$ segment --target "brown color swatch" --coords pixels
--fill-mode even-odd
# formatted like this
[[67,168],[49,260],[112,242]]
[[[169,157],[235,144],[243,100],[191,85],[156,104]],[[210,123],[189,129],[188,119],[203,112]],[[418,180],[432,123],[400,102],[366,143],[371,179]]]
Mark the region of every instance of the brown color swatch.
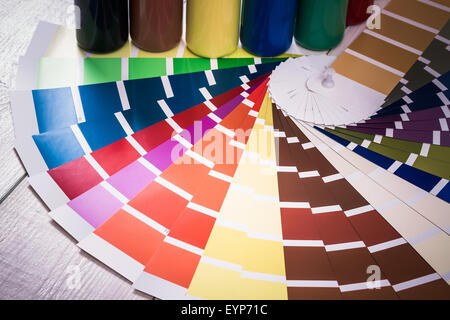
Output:
[[386,95],[388,95],[401,79],[401,76],[395,74],[345,52],[335,61],[335,62],[332,66],[336,71],[338,73],[361,84],[366,86]]
[[381,15],[382,27],[379,29],[375,29],[371,30],[371,31],[391,39],[409,46],[420,51],[424,51],[435,37],[434,33],[428,31],[384,14]]
[[418,58],[418,55],[399,47],[365,33],[362,33],[348,48],[365,56],[375,60],[404,73],[406,73]]
[[382,287],[378,289],[367,290],[363,290],[344,292],[342,294],[343,298],[347,300],[398,300],[397,295],[393,291],[391,287]]
[[290,300],[341,300],[342,298],[339,288],[302,288],[288,287],[288,296]]
[[[377,211],[373,210],[347,218],[342,211],[309,215],[310,209],[282,209],[283,239],[288,240],[323,240],[325,245],[346,242],[363,241],[366,246],[372,246],[402,238]],[[335,278],[340,285],[360,283],[364,283],[368,279],[367,266],[377,265],[381,268],[382,278],[387,280],[394,285],[436,273],[410,245],[405,244],[381,250],[371,254],[366,247],[325,252],[328,258],[326,263],[330,265]],[[322,188],[316,176],[313,188],[304,183],[307,179],[300,179],[297,173],[278,173],[293,186],[299,186],[308,195],[300,197],[306,202],[310,202],[312,198],[321,202],[329,202],[329,200],[317,200],[316,196],[311,197],[311,191],[333,199],[345,210],[350,210],[370,205],[344,178],[328,183],[322,182]],[[441,279],[416,286],[409,289],[401,290],[397,294],[391,286],[376,290],[343,291],[340,295],[346,299],[390,299],[411,297],[416,298],[427,294],[430,290],[434,290],[433,297],[446,299],[450,297],[449,286]],[[314,163],[320,164],[319,172],[337,173],[336,169],[327,161],[317,160],[324,156],[315,148],[303,149],[300,144],[310,142],[307,138],[289,117],[284,117],[274,106],[274,122],[275,130],[286,132],[288,137],[296,136],[301,143],[286,144],[297,155],[304,153],[300,158],[305,162],[307,158],[314,159]],[[285,253],[300,255],[289,259],[293,263],[301,258],[300,253],[306,258],[305,247],[285,247]],[[308,291],[303,288],[288,288],[289,299],[298,298],[307,299],[306,295]],[[285,150],[279,154],[279,158],[288,157],[295,158]],[[309,270],[306,266],[298,269],[294,266],[289,266],[290,270]],[[281,197],[283,193],[283,181],[279,180]],[[283,144],[286,138],[280,138],[278,143]],[[295,199],[293,191],[288,198]],[[314,265],[320,261],[325,262],[316,258]],[[328,293],[334,292],[328,288]],[[319,292],[325,294],[325,290]],[[312,290],[311,295],[316,291]]]
[[346,211],[365,206],[367,205],[367,201],[354,189],[348,181],[344,179],[334,181],[327,183],[332,187],[330,191],[336,199],[340,199],[340,205],[343,210]]
[[450,7],[450,0],[433,0],[433,2],[449,7]]
[[378,244],[383,243],[401,238],[400,234],[390,225],[384,219],[380,214],[374,210],[362,214],[353,216],[349,218],[352,224],[358,232],[365,244],[370,247]]
[[440,30],[444,26],[448,19],[448,13],[435,7],[420,2],[416,0],[391,0],[389,4],[384,9],[388,11],[412,20],[433,28]]
[[[340,280],[341,285],[360,283],[366,282],[369,276],[367,270],[370,266],[374,265],[374,261],[368,250],[365,248],[356,248],[356,249],[328,252],[332,266]],[[382,276],[382,280],[387,278]]]
[[388,250],[384,250],[373,253],[373,255],[383,267],[383,269],[389,276],[390,281],[394,284],[400,283],[435,273],[435,271],[423,260],[417,259],[417,252],[410,246],[405,244],[400,246],[393,247]]
[[300,239],[317,240],[321,240],[320,235],[316,228],[315,223],[315,219],[311,213],[311,209],[293,209],[281,208],[281,217],[283,236],[284,240],[296,240]]
[[413,300],[449,300],[449,293],[450,289],[448,284],[441,280],[437,280],[424,285],[420,286],[398,292],[398,294],[402,299]]
[[313,281],[315,280],[334,281],[334,274],[329,264],[327,254],[324,248],[310,247],[285,247],[285,252],[286,274],[287,280],[309,280]]

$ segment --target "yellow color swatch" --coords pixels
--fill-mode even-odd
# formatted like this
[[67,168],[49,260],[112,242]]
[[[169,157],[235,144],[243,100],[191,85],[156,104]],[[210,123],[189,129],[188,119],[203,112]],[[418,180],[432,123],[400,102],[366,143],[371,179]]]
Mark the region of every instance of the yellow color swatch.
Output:
[[[267,95],[246,146],[246,151],[241,160],[214,227],[200,263],[187,294],[192,296],[207,299],[287,299],[287,288],[285,278],[284,253],[282,240],[281,220],[278,200],[278,189],[258,187],[263,184],[273,185],[277,186],[277,177],[275,166],[261,164],[260,152],[275,164],[275,153],[270,154],[266,149],[274,150],[273,132],[266,123],[272,123],[272,106]],[[258,140],[260,134],[269,134],[271,142],[262,147]],[[257,194],[256,189],[263,190],[265,194]]]

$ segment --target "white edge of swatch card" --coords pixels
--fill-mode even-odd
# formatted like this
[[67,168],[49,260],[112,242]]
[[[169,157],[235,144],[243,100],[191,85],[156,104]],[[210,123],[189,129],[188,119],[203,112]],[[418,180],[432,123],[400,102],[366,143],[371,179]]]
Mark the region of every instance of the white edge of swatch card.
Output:
[[[406,204],[410,198],[412,194],[417,194],[422,192],[423,190],[389,171],[384,169],[378,168],[379,172],[382,176],[373,176],[361,170],[361,172],[365,175],[371,176],[372,181],[394,196],[401,202]],[[427,203],[427,208],[430,208],[434,210],[425,210],[410,203],[410,207],[423,217],[425,218],[438,227],[443,231],[447,229],[450,221],[444,211],[435,209],[448,205],[445,201],[434,196],[425,191],[425,195]],[[358,155],[358,157],[362,163],[374,164],[370,160]],[[344,154],[340,154],[347,162],[348,161]],[[324,136],[321,132],[317,132],[316,135]],[[330,143],[339,144],[332,139]],[[397,190],[402,190],[403,193],[396,193]],[[358,165],[352,164],[356,167],[359,169]],[[396,162],[397,166],[402,163]],[[324,139],[331,138],[325,136]]]
[[19,139],[16,139],[15,144],[15,148],[20,157],[21,160],[29,176],[32,176],[42,172],[48,170],[48,166],[47,166],[38,149],[32,137],[30,136],[26,136]]
[[44,171],[48,170],[47,166],[44,161],[32,138],[30,136],[39,133],[33,99],[31,91],[10,91],[11,101],[11,108],[13,116],[16,139],[16,148],[29,175],[31,176]]
[[19,58],[18,67],[15,86],[14,89],[17,90],[22,90],[33,89],[37,87],[38,83],[38,76],[40,57],[22,56]]
[[39,134],[39,132],[35,110],[33,97],[32,95],[32,91],[10,91],[9,95],[10,95],[12,118],[13,116],[14,130],[16,139],[25,136],[30,136],[35,134]]
[[52,211],[49,214],[52,219],[74,238],[75,240],[80,241],[95,231],[95,228],[91,225],[72,209],[66,205],[64,205]]
[[146,272],[142,272],[138,279],[134,282],[133,287],[137,290],[145,293],[152,296],[165,300],[191,300],[194,298],[187,295],[187,289],[175,284],[150,274]]
[[70,200],[46,171],[34,175],[29,178],[29,183],[38,194],[48,207],[52,210],[70,201]]
[[95,234],[93,232],[85,238],[77,245],[82,249],[124,277],[132,282],[134,282],[142,272],[144,270],[145,266],[136,261],[112,245]]
[[[330,99],[334,102],[338,103],[350,109],[351,113],[358,111],[362,114],[358,115],[362,119],[352,119],[349,121],[357,122],[371,116],[384,101],[386,97],[385,95],[379,92],[341,75],[335,72],[333,79],[335,83],[335,87],[332,89],[325,88],[318,84],[314,89],[318,93]],[[347,94],[348,92],[352,92],[352,94]]]
[[25,56],[28,57],[34,57],[39,58],[45,56],[57,30],[58,25],[44,21],[40,21],[36,29],[29,46],[28,47]]
[[[408,209],[417,214],[417,218],[421,219],[422,227],[425,227],[425,224],[429,224],[431,226],[436,226],[429,220],[430,216],[406,205],[404,201],[396,196],[390,189],[387,189],[383,183],[366,174],[364,171],[359,168],[359,166],[349,162],[349,159],[343,154],[340,153],[335,155],[343,159],[345,163],[357,170],[359,176],[366,177],[372,183],[373,183],[391,197],[396,205],[401,205]],[[319,139],[329,146],[333,150],[332,144],[339,145],[339,144],[319,131],[314,130],[314,134],[312,131],[312,128],[307,126],[299,125],[302,131],[306,130],[309,134],[313,135],[318,139]],[[375,205],[375,203],[370,202],[370,203],[384,218],[385,216],[383,213],[385,210],[392,209],[392,205],[388,203],[388,207],[380,207],[379,205]],[[358,158],[362,161],[359,163],[366,163],[371,164],[370,161],[358,155]],[[409,241],[411,240],[411,232],[406,235],[401,232],[400,233],[402,236]],[[349,175],[345,178],[353,185],[353,182],[349,180]],[[326,160],[333,162],[328,156]],[[422,236],[417,234],[412,237]],[[391,225],[392,225],[392,221],[389,221]],[[411,243],[411,245],[415,245],[415,243]],[[385,170],[379,169],[383,172]],[[394,224],[393,226],[398,229]],[[338,152],[334,150],[334,152]],[[441,231],[443,230],[439,229]]]

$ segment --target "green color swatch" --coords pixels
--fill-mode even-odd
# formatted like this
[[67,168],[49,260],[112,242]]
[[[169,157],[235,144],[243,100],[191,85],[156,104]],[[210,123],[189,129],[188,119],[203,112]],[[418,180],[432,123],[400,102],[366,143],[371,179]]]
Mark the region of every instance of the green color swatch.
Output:
[[121,63],[122,63],[120,58],[105,58],[101,59],[91,58],[85,58],[84,61],[84,84],[93,84],[97,83],[118,81],[121,80]]
[[[412,153],[416,154],[417,157],[412,165],[415,168],[442,178],[450,179],[450,163],[434,159],[433,158],[420,156],[420,148],[418,152],[411,152],[391,147],[382,143],[374,143],[373,139],[367,139],[369,135],[364,133],[360,135],[359,134],[352,135],[342,132],[344,129],[340,128],[336,128],[337,130],[326,128],[327,131],[337,136],[357,144],[361,146],[364,142],[364,140],[372,141],[366,148],[370,150],[389,158],[406,164]],[[354,133],[355,131],[346,130]],[[395,141],[399,139],[391,139]]]
[[166,58],[129,58],[129,78],[130,80],[134,79],[138,79],[156,77],[166,75]]
[[[36,88],[41,89],[79,85],[119,81],[122,80],[124,69],[128,71],[127,78],[131,80],[138,79],[164,76],[167,75],[167,58],[87,58],[83,59],[67,58],[40,58],[39,63]],[[212,69],[211,62],[213,60],[202,58],[172,58],[173,74],[183,74],[196,72],[200,72]],[[255,58],[223,58],[217,60],[217,68],[222,69],[246,66],[255,64]],[[260,62],[264,63],[284,61],[287,58],[262,58]],[[128,63],[128,66],[122,67],[122,63]]]

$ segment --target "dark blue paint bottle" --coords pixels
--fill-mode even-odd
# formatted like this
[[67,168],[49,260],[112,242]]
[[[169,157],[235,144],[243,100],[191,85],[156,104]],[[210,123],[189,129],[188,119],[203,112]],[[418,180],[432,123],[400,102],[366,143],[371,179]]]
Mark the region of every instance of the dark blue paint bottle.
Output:
[[240,38],[244,48],[251,53],[258,56],[272,57],[282,54],[291,46],[298,0],[244,0],[243,5],[242,22]]

